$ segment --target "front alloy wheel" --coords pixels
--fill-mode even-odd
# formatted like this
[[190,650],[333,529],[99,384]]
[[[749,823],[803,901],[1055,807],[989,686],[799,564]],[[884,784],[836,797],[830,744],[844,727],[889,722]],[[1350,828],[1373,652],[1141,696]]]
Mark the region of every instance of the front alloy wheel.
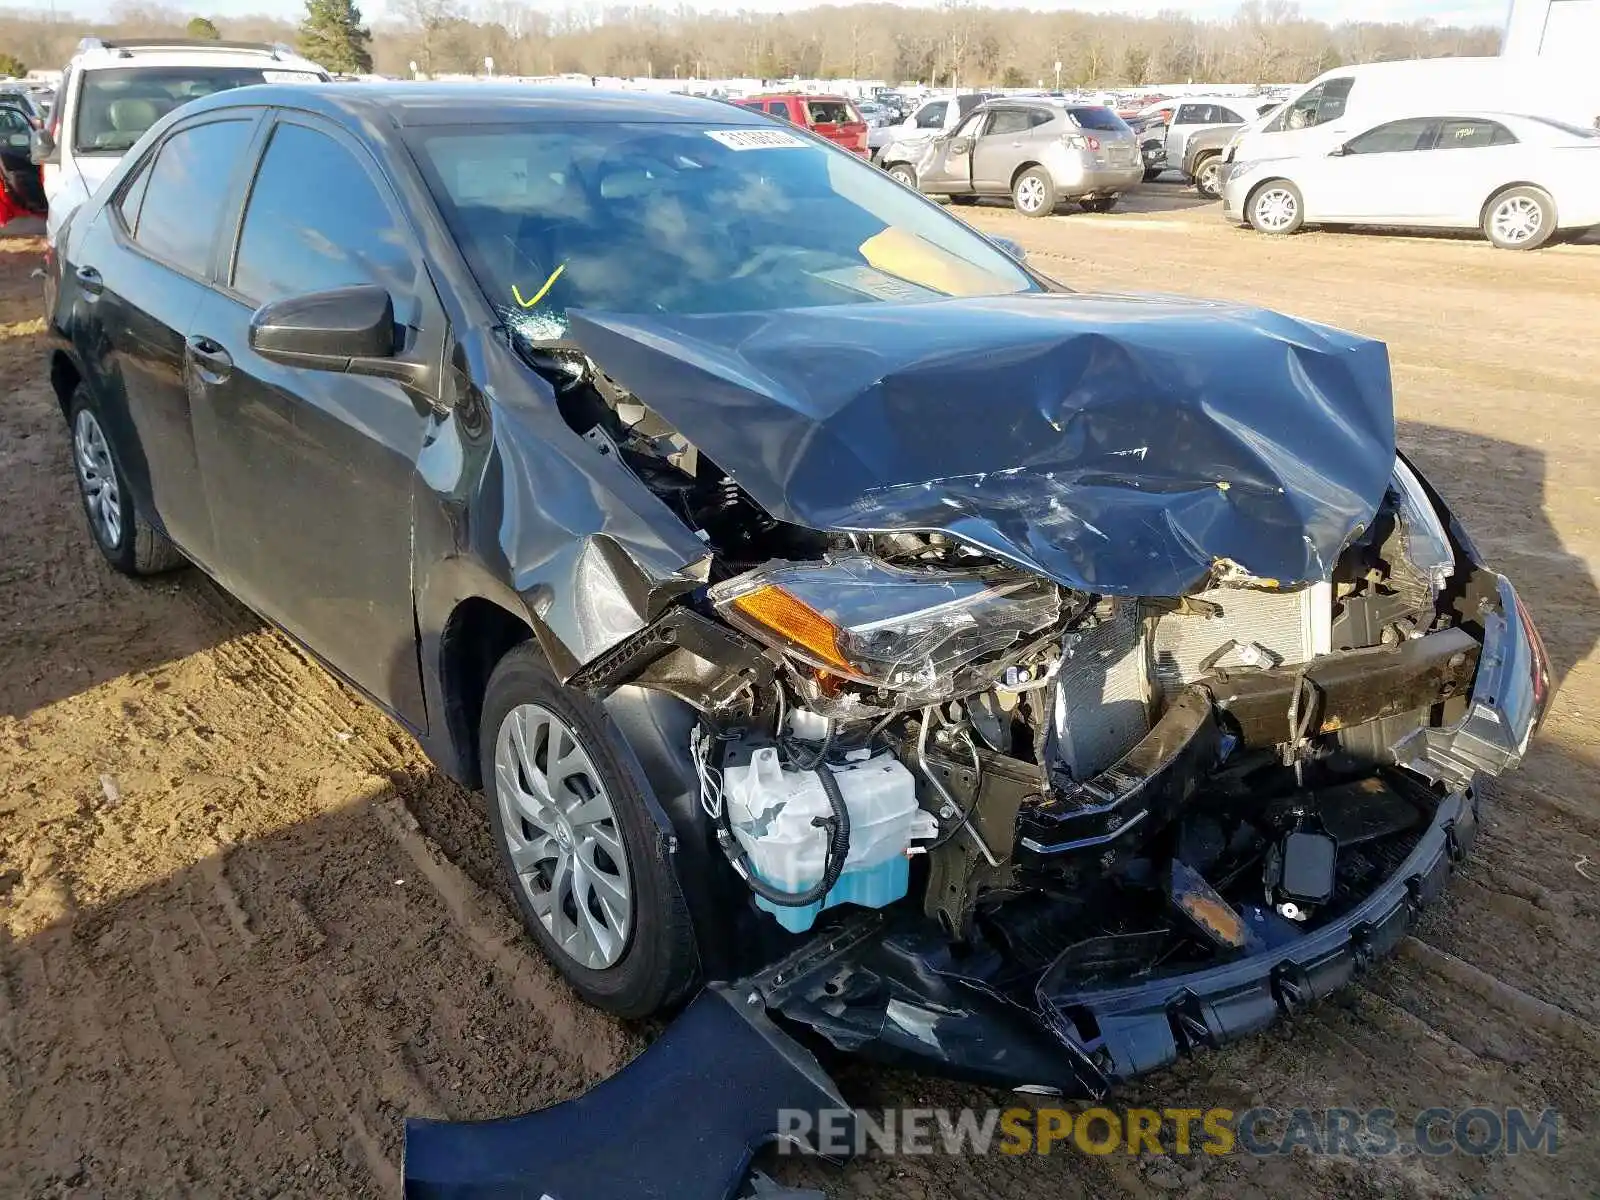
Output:
[[1222,183],[1222,161],[1220,155],[1213,155],[1205,160],[1196,171],[1195,180],[1195,188],[1199,195],[1207,199],[1216,199],[1220,194]]
[[506,848],[525,899],[560,951],[589,971],[610,968],[620,959],[631,931],[633,898],[628,868],[611,803],[601,777],[570,726],[541,705],[525,704],[513,708],[500,725],[495,754],[496,790]]
[[583,693],[566,688],[555,678],[536,642],[529,640],[508,651],[493,671],[483,698],[478,743],[478,761],[499,859],[524,926],[552,964],[586,1001],[618,1017],[640,1018],[672,1005],[692,990],[700,968],[695,933],[675,870],[671,839],[660,824],[648,786],[605,708]]
[[1292,234],[1300,229],[1304,221],[1302,200],[1299,191],[1291,184],[1280,180],[1265,185],[1256,192],[1250,201],[1247,215],[1252,225],[1260,232],[1276,235]]

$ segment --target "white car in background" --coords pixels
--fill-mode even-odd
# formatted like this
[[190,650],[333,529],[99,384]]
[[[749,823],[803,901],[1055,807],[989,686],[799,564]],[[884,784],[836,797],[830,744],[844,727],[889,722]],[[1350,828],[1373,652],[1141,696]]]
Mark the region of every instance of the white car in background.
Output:
[[156,120],[186,101],[230,88],[265,83],[328,82],[326,71],[284,46],[228,41],[167,38],[105,40],[85,37],[68,63],[47,128],[35,135],[32,157],[41,167],[48,206],[47,235],[52,245],[65,219],[108,176],[124,154]]
[[1384,122],[1327,151],[1264,161],[1236,161],[1228,167],[1223,190],[1224,216],[1269,234],[1292,234],[1308,223],[1481,230],[1500,249],[1533,250],[1560,233],[1578,236],[1600,224],[1600,132],[1541,117],[1473,112],[1410,117]]

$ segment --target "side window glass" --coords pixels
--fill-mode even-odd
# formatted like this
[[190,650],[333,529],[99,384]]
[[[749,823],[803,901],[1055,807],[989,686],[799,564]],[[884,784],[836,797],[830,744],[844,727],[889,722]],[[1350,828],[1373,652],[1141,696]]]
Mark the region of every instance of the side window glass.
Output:
[[1035,127],[1047,124],[1053,120],[1053,114],[1042,110],[1031,110],[1029,114],[1029,123],[1030,127]]
[[938,129],[943,126],[949,102],[940,102],[925,106],[919,113],[917,120],[917,127],[925,129]]
[[1239,124],[1245,120],[1233,110],[1220,106],[1213,106],[1210,120],[1214,123],[1225,124]]
[[248,147],[254,126],[248,119],[212,122],[183,129],[166,139],[155,158],[138,212],[135,241],[150,254],[198,277],[206,276],[214,237],[223,216],[223,210],[234,169]]
[[1195,104],[1184,104],[1179,107],[1174,123],[1180,125],[1199,124],[1205,122],[1205,112],[1206,106]]
[[783,101],[773,101],[766,104],[766,109],[768,113],[775,115],[785,120],[791,120],[787,103]]
[[299,125],[283,124],[276,129],[264,155],[246,207],[232,278],[233,288],[257,304],[286,296],[374,282],[390,288],[400,318],[416,281],[409,240],[373,181],[350,151],[326,134]]
[[988,132],[992,135],[1016,135],[1030,128],[1028,113],[1018,110],[1002,110],[995,112],[992,116]]
[[1482,148],[1494,145],[1514,144],[1516,140],[1509,130],[1496,121],[1444,120],[1437,143],[1437,148],[1441,150]]
[[131,179],[124,183],[121,196],[117,203],[117,209],[124,226],[130,234],[136,233],[139,212],[151,174],[151,159],[147,158],[136,170]]
[[[976,114],[964,121],[957,131],[955,136],[971,138],[977,136],[984,121],[986,114]],[[992,120],[989,127],[982,131],[986,134],[995,132],[994,124]]]
[[1350,141],[1345,148],[1351,154],[1368,154],[1409,152],[1421,148],[1434,122],[1427,119],[1407,119],[1386,124],[1375,128]]

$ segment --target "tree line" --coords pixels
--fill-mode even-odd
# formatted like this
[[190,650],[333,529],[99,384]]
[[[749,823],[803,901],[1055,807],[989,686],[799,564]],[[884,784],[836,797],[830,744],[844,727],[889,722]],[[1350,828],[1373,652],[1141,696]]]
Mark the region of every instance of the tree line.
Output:
[[203,27],[231,39],[277,41],[298,45],[331,70],[407,75],[413,62],[420,73],[483,73],[485,59],[493,59],[495,73],[722,78],[860,78],[959,86],[1056,84],[1059,61],[1061,86],[1110,87],[1165,82],[1300,82],[1337,65],[1402,58],[1496,54],[1499,30],[1436,25],[1432,21],[1327,23],[1309,18],[1291,0],[1246,0],[1229,19],[1201,20],[1173,11],[1150,16],[983,7],[969,0],[948,0],[930,9],[871,2],[766,13],[592,4],[536,7],[525,0],[395,0],[388,19],[368,29],[354,0],[310,0],[299,24],[260,17],[204,17],[135,0],[116,0],[107,20],[91,21],[11,10],[0,16],[0,50],[21,65],[54,67],[64,64],[81,36],[182,35]]

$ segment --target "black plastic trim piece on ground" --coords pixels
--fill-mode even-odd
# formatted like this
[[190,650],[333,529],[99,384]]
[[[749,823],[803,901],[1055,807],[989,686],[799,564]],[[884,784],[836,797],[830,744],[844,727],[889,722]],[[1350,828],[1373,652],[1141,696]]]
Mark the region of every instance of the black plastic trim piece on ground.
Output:
[[769,1022],[762,1006],[717,986],[707,989],[635,1061],[575,1099],[517,1117],[478,1122],[406,1121],[403,1195],[412,1200],[728,1200],[740,1192],[754,1152],[778,1137],[780,1109],[812,1113],[847,1113],[848,1107],[813,1057]]

